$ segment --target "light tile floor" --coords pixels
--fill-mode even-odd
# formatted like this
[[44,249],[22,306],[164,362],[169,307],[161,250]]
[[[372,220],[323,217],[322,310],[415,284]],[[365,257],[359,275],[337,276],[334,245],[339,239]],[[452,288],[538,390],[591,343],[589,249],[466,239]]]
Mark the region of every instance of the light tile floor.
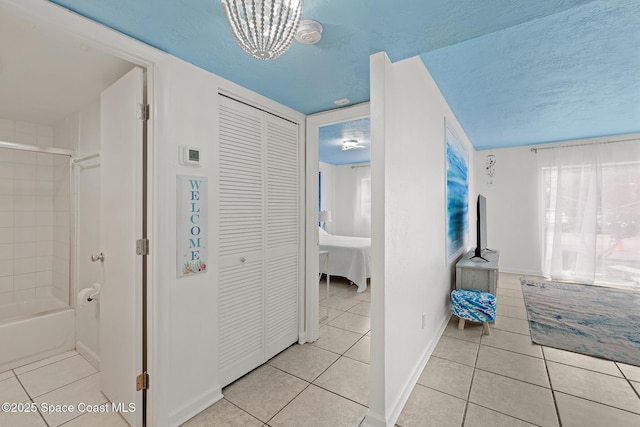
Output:
[[[481,326],[468,323],[463,331],[458,331],[456,318],[449,323],[415,387],[396,425],[403,427],[424,426],[490,427],[537,426],[589,427],[612,426],[640,426],[640,368],[532,344],[530,338],[518,275],[502,274],[498,290],[498,316],[489,336],[483,335]],[[223,390],[224,398],[184,424],[185,427],[210,426],[266,427],[297,426],[322,427],[355,427],[366,413],[369,394],[369,324],[370,292],[356,294],[356,287],[332,277],[331,296],[328,300],[321,285],[321,305],[328,310],[329,317],[321,326],[319,340],[312,344],[294,345]],[[79,402],[107,402],[99,387],[99,373],[76,352],[69,352],[0,374],[0,402],[21,402],[73,404]],[[127,423],[117,414],[79,414],[43,413],[25,414],[0,413],[0,426],[125,427]]]
[[424,370],[397,423],[401,427],[426,426],[504,427],[523,426],[640,426],[640,384],[638,380],[640,368],[537,345],[531,343],[520,282],[522,276],[501,273],[497,294],[497,319],[491,327],[491,335],[483,335],[481,325],[467,325],[463,331],[458,330],[456,318],[449,323]]
[[86,426],[97,427],[125,427],[129,425],[118,413],[89,413],[85,408],[93,408],[107,404],[108,400],[100,390],[100,373],[77,352],[70,351],[29,364],[0,374],[0,404],[5,402],[19,404],[22,409],[27,403],[29,411],[35,408],[36,412],[7,412],[0,410],[0,426],[23,427],[82,427]]
[[[471,427],[568,426],[592,427],[611,426],[622,427],[640,426],[640,368],[532,344],[519,280],[521,276],[502,273],[500,277],[498,292],[498,316],[489,336],[483,335],[481,326],[468,323],[463,331],[458,330],[455,317],[447,326],[397,422],[397,426]],[[319,340],[312,344],[294,345],[262,366],[224,389],[225,398],[189,421],[184,426],[264,426],[355,427],[366,413],[369,393],[369,324],[370,292],[356,294],[356,287],[332,277],[331,298],[324,298],[325,285],[321,284],[321,317],[328,308],[328,318],[321,326]]]

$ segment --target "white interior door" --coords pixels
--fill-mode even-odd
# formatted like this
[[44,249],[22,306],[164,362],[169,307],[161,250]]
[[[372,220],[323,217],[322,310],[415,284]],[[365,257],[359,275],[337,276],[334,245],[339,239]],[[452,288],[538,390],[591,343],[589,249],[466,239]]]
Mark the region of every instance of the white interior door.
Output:
[[299,339],[299,285],[301,281],[299,253],[300,245],[300,191],[298,125],[221,95],[220,99],[218,160],[219,186],[219,299],[220,369],[221,385],[226,385],[260,365]]
[[298,125],[269,114],[264,114],[266,132],[266,232],[266,249],[267,258],[265,298],[265,360],[272,357],[299,339],[299,304],[300,262],[299,258],[300,238],[300,188]]
[[[142,426],[142,391],[136,391],[136,376],[142,372],[142,257],[136,254],[136,240],[142,236],[142,169],[143,121],[138,116],[138,106],[143,104],[143,70],[136,67],[101,94],[101,194],[100,203],[101,213],[100,232],[101,246],[104,256],[104,283],[102,287],[100,318],[100,338],[102,391],[111,402],[120,406],[120,412],[130,425]],[[135,411],[131,405],[135,403]]]
[[255,368],[264,362],[264,229],[264,181],[263,177],[264,159],[264,143],[262,135],[262,112],[258,110],[220,95],[219,132],[219,162],[218,166],[219,180],[219,303],[220,369],[221,384],[226,385]]

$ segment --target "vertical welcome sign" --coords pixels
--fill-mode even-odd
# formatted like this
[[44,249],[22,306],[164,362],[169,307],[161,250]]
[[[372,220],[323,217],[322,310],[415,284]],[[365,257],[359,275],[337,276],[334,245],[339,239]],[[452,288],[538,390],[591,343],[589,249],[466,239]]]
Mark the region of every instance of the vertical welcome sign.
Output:
[[207,177],[201,177],[177,175],[177,276],[182,277],[207,272],[207,267],[208,230],[207,221],[208,216]]

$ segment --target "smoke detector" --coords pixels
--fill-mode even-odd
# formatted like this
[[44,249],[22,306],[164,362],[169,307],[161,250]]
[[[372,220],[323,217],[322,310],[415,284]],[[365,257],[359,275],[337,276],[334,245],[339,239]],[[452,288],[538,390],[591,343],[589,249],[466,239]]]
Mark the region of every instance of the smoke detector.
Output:
[[299,42],[306,44],[313,44],[318,42],[321,38],[321,34],[323,30],[322,26],[319,22],[312,20],[301,20],[299,24],[298,29],[295,35],[295,39]]

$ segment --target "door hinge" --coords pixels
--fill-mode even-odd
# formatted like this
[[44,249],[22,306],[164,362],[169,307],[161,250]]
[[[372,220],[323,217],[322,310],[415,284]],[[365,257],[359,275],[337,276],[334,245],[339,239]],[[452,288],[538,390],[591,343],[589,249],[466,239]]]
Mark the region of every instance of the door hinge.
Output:
[[150,109],[149,104],[138,104],[137,109],[137,118],[141,120],[149,120],[150,114]]
[[136,254],[139,255],[149,255],[149,239],[144,238],[142,239],[138,239],[136,242]]
[[143,372],[136,377],[136,391],[147,390],[149,389],[149,375],[147,372]]

